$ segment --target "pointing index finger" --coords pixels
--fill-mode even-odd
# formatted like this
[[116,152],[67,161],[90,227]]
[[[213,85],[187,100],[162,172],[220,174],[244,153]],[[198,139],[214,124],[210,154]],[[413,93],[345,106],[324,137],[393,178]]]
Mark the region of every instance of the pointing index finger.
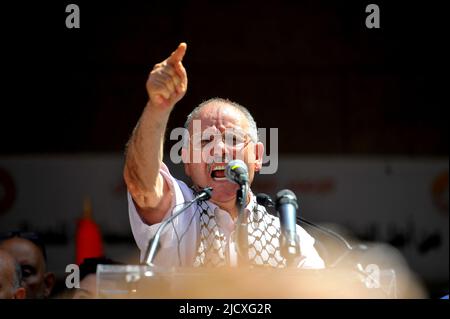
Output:
[[171,55],[167,60],[168,63],[175,65],[179,62],[181,62],[185,54],[187,48],[187,44],[183,42],[181,43],[180,43],[178,47]]

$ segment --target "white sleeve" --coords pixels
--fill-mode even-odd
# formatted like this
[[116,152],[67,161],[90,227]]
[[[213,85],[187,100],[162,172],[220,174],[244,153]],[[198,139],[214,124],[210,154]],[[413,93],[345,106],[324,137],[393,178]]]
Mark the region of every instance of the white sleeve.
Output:
[[298,268],[311,269],[321,269],[325,268],[325,263],[319,255],[317,251],[314,246],[315,241],[313,237],[306,232],[303,228],[297,225],[297,232],[299,236],[301,253],[303,258],[299,261]]
[[[141,261],[144,255],[150,240],[155,234],[162,222],[150,225],[149,225],[143,221],[138,212],[132,197],[129,192],[127,192],[128,208],[131,229],[137,245],[141,252]],[[170,209],[166,213],[163,219],[164,220],[169,216],[174,206],[184,202],[184,197],[180,187],[175,178],[171,176],[170,172],[164,163],[162,163],[160,173],[168,184],[173,195]],[[165,243],[162,239],[161,244]],[[162,235],[166,232],[165,230]]]

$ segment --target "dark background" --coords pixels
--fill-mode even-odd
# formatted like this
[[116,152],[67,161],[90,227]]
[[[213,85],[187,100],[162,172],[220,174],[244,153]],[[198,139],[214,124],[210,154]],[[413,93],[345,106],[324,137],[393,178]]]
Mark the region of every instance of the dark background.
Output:
[[[170,119],[169,130],[183,125],[187,114],[202,101],[216,96],[231,99],[249,108],[261,128],[279,127],[279,155],[326,155],[423,158],[448,158],[447,79],[444,69],[449,56],[444,48],[448,39],[446,10],[440,2],[392,1],[201,1],[74,1],[31,1],[0,4],[0,30],[1,37],[0,156],[23,155],[29,158],[42,154],[121,153],[147,101],[145,82],[153,65],[163,60],[183,41],[189,44],[184,63],[188,73],[189,85],[187,94],[178,104]],[[81,11],[81,29],[67,29],[65,8],[70,3],[78,4]],[[370,2],[380,6],[381,29],[367,29],[365,8]],[[441,286],[448,288],[448,282],[439,283],[439,289],[429,290],[437,296],[441,295]]]
[[189,78],[188,92],[171,117],[170,128],[183,125],[186,116],[192,108],[203,100],[216,96],[232,99],[248,107],[261,127],[280,127],[280,153],[308,154],[448,156],[447,100],[444,96],[444,42],[448,40],[444,30],[444,8],[437,3],[402,1],[376,1],[380,8],[381,29],[367,29],[365,25],[367,1],[280,1],[274,2],[240,1],[142,1],[136,2],[72,1],[81,7],[81,29],[65,28],[65,8],[69,1],[2,4],[2,91],[0,135],[2,139],[0,154],[103,152],[121,152],[146,102],[145,82],[152,65],[166,58],[182,40],[188,43],[188,50],[184,62]]

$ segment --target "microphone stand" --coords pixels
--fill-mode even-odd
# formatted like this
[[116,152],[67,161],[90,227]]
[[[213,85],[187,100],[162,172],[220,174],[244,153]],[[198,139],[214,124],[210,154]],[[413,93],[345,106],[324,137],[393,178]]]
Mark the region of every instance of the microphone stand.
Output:
[[160,237],[162,232],[169,223],[184,212],[195,203],[198,201],[205,201],[211,198],[212,187],[208,187],[202,190],[195,198],[188,202],[187,202],[185,206],[174,214],[170,216],[167,220],[163,221],[159,227],[154,237],[150,240],[145,256],[145,261],[143,265],[154,266],[153,261],[159,248]]
[[247,220],[248,220],[245,208],[247,199],[248,191],[248,182],[244,182],[240,187],[237,192],[237,197],[236,202],[238,210],[237,226],[236,235],[237,248],[238,258],[238,265],[243,266],[248,265],[249,260],[248,253],[249,250],[248,245],[248,229]]

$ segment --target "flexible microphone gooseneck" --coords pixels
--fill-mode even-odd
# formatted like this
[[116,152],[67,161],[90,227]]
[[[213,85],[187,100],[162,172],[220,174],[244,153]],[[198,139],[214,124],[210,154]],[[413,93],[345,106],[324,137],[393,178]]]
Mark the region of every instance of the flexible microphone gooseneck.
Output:
[[145,261],[144,265],[153,266],[153,261],[155,257],[159,247],[160,237],[162,232],[169,223],[184,212],[196,202],[205,201],[211,198],[211,194],[213,189],[210,187],[206,187],[199,192],[193,200],[183,203],[183,205],[186,205],[174,214],[169,217],[169,218],[162,222],[154,236],[149,242],[147,250],[145,256]]

